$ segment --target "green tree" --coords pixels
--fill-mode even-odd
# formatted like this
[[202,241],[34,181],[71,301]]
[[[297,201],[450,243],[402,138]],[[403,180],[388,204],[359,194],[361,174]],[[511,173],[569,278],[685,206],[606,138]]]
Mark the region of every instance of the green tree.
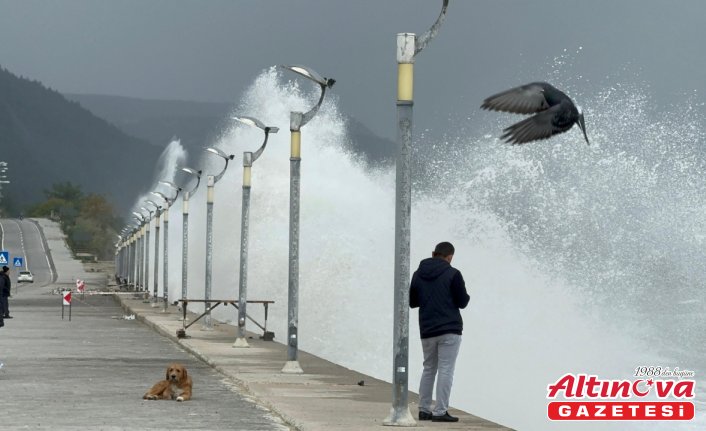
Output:
[[47,190],[45,188],[44,193],[48,200],[49,199],[55,198],[64,200],[68,202],[72,202],[79,203],[83,197],[83,193],[79,185],[75,185],[69,181],[64,182],[53,184],[51,189]]
[[115,214],[113,206],[102,195],[94,194],[84,195],[80,187],[68,182],[54,184],[50,190],[45,190],[46,201],[29,209],[28,215],[34,217],[46,217],[59,220],[63,231],[67,236],[67,243],[74,253],[81,251],[90,253],[101,259],[110,259],[114,250],[114,241],[117,230],[122,223],[119,217]]

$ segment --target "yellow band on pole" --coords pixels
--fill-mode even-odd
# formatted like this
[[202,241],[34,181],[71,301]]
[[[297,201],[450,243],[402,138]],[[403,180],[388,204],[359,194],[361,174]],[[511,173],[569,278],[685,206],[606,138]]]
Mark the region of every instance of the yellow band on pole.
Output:
[[414,69],[414,63],[398,63],[398,92],[397,99],[401,101],[413,101],[413,91]]
[[246,165],[243,169],[243,186],[248,186],[248,188],[251,184],[251,167]]
[[291,158],[301,158],[301,132],[297,130],[298,131],[291,131]]

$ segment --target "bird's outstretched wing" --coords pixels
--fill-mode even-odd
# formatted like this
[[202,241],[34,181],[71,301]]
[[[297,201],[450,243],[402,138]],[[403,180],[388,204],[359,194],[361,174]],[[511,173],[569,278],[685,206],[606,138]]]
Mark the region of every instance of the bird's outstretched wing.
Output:
[[536,82],[513,88],[486,98],[481,106],[482,109],[499,111],[522,114],[528,114],[540,112],[550,108],[544,95],[545,86],[550,86],[546,83]]
[[563,132],[567,129],[558,127],[554,124],[555,115],[561,110],[560,105],[556,105],[548,109],[515,124],[505,129],[501,138],[514,145],[522,144],[537,140],[546,139],[556,134]]

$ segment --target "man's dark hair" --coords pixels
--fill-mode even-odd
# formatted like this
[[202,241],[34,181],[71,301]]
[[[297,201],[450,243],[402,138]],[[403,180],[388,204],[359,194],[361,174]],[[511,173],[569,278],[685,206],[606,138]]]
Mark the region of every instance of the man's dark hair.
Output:
[[5,266],[3,266],[2,269],[3,272],[7,272],[9,271],[9,267]]
[[449,242],[442,242],[437,244],[432,254],[433,257],[440,257],[444,258],[454,254],[455,250],[454,246]]

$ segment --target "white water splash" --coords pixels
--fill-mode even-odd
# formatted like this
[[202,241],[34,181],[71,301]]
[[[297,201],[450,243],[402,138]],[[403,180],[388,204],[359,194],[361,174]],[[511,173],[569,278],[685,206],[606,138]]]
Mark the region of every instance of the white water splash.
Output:
[[[466,329],[457,367],[451,405],[518,429],[642,429],[641,424],[552,424],[546,421],[546,386],[565,372],[595,373],[605,378],[628,378],[637,365],[665,365],[704,370],[703,355],[662,336],[661,330],[676,331],[675,319],[691,329],[703,324],[703,315],[677,312],[676,319],[656,317],[653,312],[670,299],[705,301],[702,290],[697,289],[703,267],[704,190],[699,181],[703,158],[697,144],[703,143],[703,121],[690,115],[653,118],[645,108],[649,101],[637,90],[609,89],[586,101],[590,148],[574,130],[549,141],[511,148],[494,140],[508,118],[488,122],[493,128],[473,131],[449,143],[438,143],[428,170],[435,175],[419,180],[414,198],[412,226],[412,267],[429,255],[437,241],[450,240],[458,249],[453,263],[464,273],[472,299],[464,314]],[[344,150],[346,126],[330,98],[313,121],[302,129],[302,167],[299,348],[389,382],[392,372],[392,302],[394,242],[394,173],[388,170],[369,172]],[[253,169],[249,266],[249,299],[275,299],[268,324],[280,341],[286,337],[289,182],[289,111],[312,107],[318,94],[305,92],[270,69],[258,77],[235,111],[281,128]],[[263,137],[259,130],[237,126],[214,145],[236,156],[215,191],[213,298],[237,298],[241,183],[241,152],[257,149]],[[191,200],[189,276],[189,297],[203,298],[205,255],[205,185],[201,185]],[[410,388],[416,391],[421,371],[421,352],[415,310],[410,317]],[[169,298],[181,297],[180,259],[170,260]],[[203,154],[204,176],[217,173],[224,165],[221,158]],[[181,256],[181,229],[171,229],[170,256]],[[217,309],[213,316],[223,321],[235,321],[234,310]],[[170,226],[180,226],[181,214],[172,210]],[[696,423],[672,425],[667,429],[695,429]],[[674,283],[680,294],[671,295],[664,283]],[[262,311],[251,305],[248,311],[262,321]]]

